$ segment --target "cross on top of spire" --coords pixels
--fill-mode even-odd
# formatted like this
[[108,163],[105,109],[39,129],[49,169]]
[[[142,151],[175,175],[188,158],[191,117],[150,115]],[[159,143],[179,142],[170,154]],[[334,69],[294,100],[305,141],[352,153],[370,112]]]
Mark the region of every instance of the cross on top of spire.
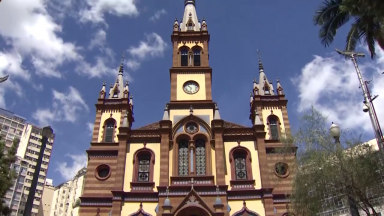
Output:
[[262,70],[264,70],[264,68],[261,60],[260,51],[261,50],[257,49],[258,60],[259,64],[259,68],[260,72]]

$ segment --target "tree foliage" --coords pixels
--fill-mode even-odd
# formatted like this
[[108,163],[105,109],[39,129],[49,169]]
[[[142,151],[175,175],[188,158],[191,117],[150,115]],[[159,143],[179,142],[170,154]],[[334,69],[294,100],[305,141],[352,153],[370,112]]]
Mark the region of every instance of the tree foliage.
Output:
[[319,35],[322,44],[327,47],[332,43],[337,32],[341,27],[346,25],[349,21],[353,20],[346,38],[346,43],[345,50],[354,51],[358,42],[362,40],[366,43],[371,54],[372,59],[375,55],[375,43],[376,41],[383,50],[384,48],[384,26],[383,28],[384,20],[384,1],[380,0],[324,0],[323,5],[321,5],[314,15],[314,24],[320,26]]
[[[9,148],[7,148],[5,143],[3,139],[0,138],[0,199],[6,195],[7,190],[13,186],[16,175],[15,171],[11,168],[11,164],[13,164],[16,160],[16,155],[19,143],[19,140],[17,139],[14,140],[12,146]],[[3,215],[7,215],[10,213],[10,209],[6,206],[3,200],[0,200],[0,213]]]
[[377,215],[374,208],[384,196],[384,170],[381,162],[382,154],[369,145],[361,142],[361,136],[357,135],[350,131],[342,131],[338,142],[330,135],[329,126],[325,117],[314,109],[312,111],[302,116],[299,129],[292,137],[290,142],[286,142],[288,154],[293,145],[298,147],[296,155],[297,159],[294,167],[297,167],[293,183],[293,187],[291,197],[291,207],[295,215],[308,216],[312,216],[327,211],[333,211],[338,209],[347,208],[351,211],[356,211],[360,210],[365,212],[369,215]]

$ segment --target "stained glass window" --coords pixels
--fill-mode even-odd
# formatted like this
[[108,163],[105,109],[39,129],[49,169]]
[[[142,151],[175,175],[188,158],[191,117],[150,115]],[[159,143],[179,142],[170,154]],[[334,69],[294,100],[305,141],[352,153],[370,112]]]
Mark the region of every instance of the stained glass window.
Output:
[[108,121],[105,129],[105,140],[103,141],[108,142],[112,142],[113,140],[114,124],[114,122],[112,121]]
[[196,150],[196,175],[205,175],[206,173],[206,158],[205,141],[203,140],[197,140],[195,144]]
[[271,134],[271,139],[274,140],[278,140],[279,138],[278,126],[277,119],[275,117],[271,116],[270,118],[269,116],[269,123]]
[[234,156],[235,168],[236,179],[239,180],[245,180],[247,179],[246,162],[246,153],[242,152],[235,152]]
[[179,176],[184,176],[189,174],[188,164],[188,141],[186,140],[181,140],[179,143],[178,155],[179,157],[178,165],[179,171]]
[[139,155],[138,160],[139,161],[138,168],[138,181],[141,182],[147,182],[149,181],[150,169],[150,160],[151,156],[147,153],[145,154],[143,154]]

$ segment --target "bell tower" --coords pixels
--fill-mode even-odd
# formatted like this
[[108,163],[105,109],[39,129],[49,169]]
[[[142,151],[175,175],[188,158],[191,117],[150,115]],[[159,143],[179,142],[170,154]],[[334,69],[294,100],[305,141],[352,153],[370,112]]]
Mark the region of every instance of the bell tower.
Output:
[[212,70],[209,65],[209,43],[210,37],[205,19],[201,21],[198,19],[195,6],[196,6],[195,0],[185,0],[185,8],[183,18],[180,22],[176,19],[173,26],[173,32],[171,37],[173,49],[173,57],[172,68],[170,69],[171,89],[171,102],[212,101],[211,87],[212,77]]

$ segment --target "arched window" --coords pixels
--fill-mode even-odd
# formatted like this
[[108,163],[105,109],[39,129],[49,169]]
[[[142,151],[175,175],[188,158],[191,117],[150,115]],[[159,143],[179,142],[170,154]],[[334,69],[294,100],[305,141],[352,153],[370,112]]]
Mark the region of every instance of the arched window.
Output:
[[201,66],[200,50],[201,49],[194,49],[193,52],[194,66]]
[[110,119],[106,121],[105,126],[104,138],[104,142],[114,142],[113,136],[114,138],[115,125],[115,121],[114,119]]
[[206,175],[207,170],[206,163],[207,159],[206,144],[205,140],[201,139],[197,139],[190,147],[187,140],[181,140],[178,144],[178,176],[184,176],[193,175],[193,174],[202,176]]
[[267,85],[264,86],[264,91],[265,95],[270,95],[271,94],[270,91],[269,86]]
[[147,148],[143,148],[135,152],[134,156],[133,165],[134,163],[133,176],[133,182],[138,182],[143,183],[147,182],[148,183],[152,183],[153,181],[155,157],[154,153],[149,149]]
[[147,152],[143,153],[138,156],[138,169],[137,178],[138,182],[149,182],[150,168],[150,163],[151,155]]
[[186,140],[181,140],[178,145],[179,146],[178,153],[178,170],[179,176],[184,176],[189,175],[189,167],[188,147],[188,141]]
[[279,129],[278,120],[276,116],[269,116],[268,119],[269,126],[270,132],[270,139],[275,140],[279,140]]
[[181,50],[181,66],[188,66],[188,50],[184,48],[184,49]]
[[234,157],[235,169],[236,180],[243,180],[247,179],[246,161],[246,153],[243,151],[238,151],[234,153]]
[[231,174],[231,179],[232,181],[243,180],[253,180],[252,170],[251,161],[251,156],[249,151],[247,148],[239,146],[234,148],[230,151]]
[[205,175],[206,173],[206,156],[205,141],[200,139],[196,141],[195,145],[196,149],[196,154],[195,152],[196,158],[196,175]]
[[118,92],[119,91],[115,90],[114,89],[113,98],[118,98]]

